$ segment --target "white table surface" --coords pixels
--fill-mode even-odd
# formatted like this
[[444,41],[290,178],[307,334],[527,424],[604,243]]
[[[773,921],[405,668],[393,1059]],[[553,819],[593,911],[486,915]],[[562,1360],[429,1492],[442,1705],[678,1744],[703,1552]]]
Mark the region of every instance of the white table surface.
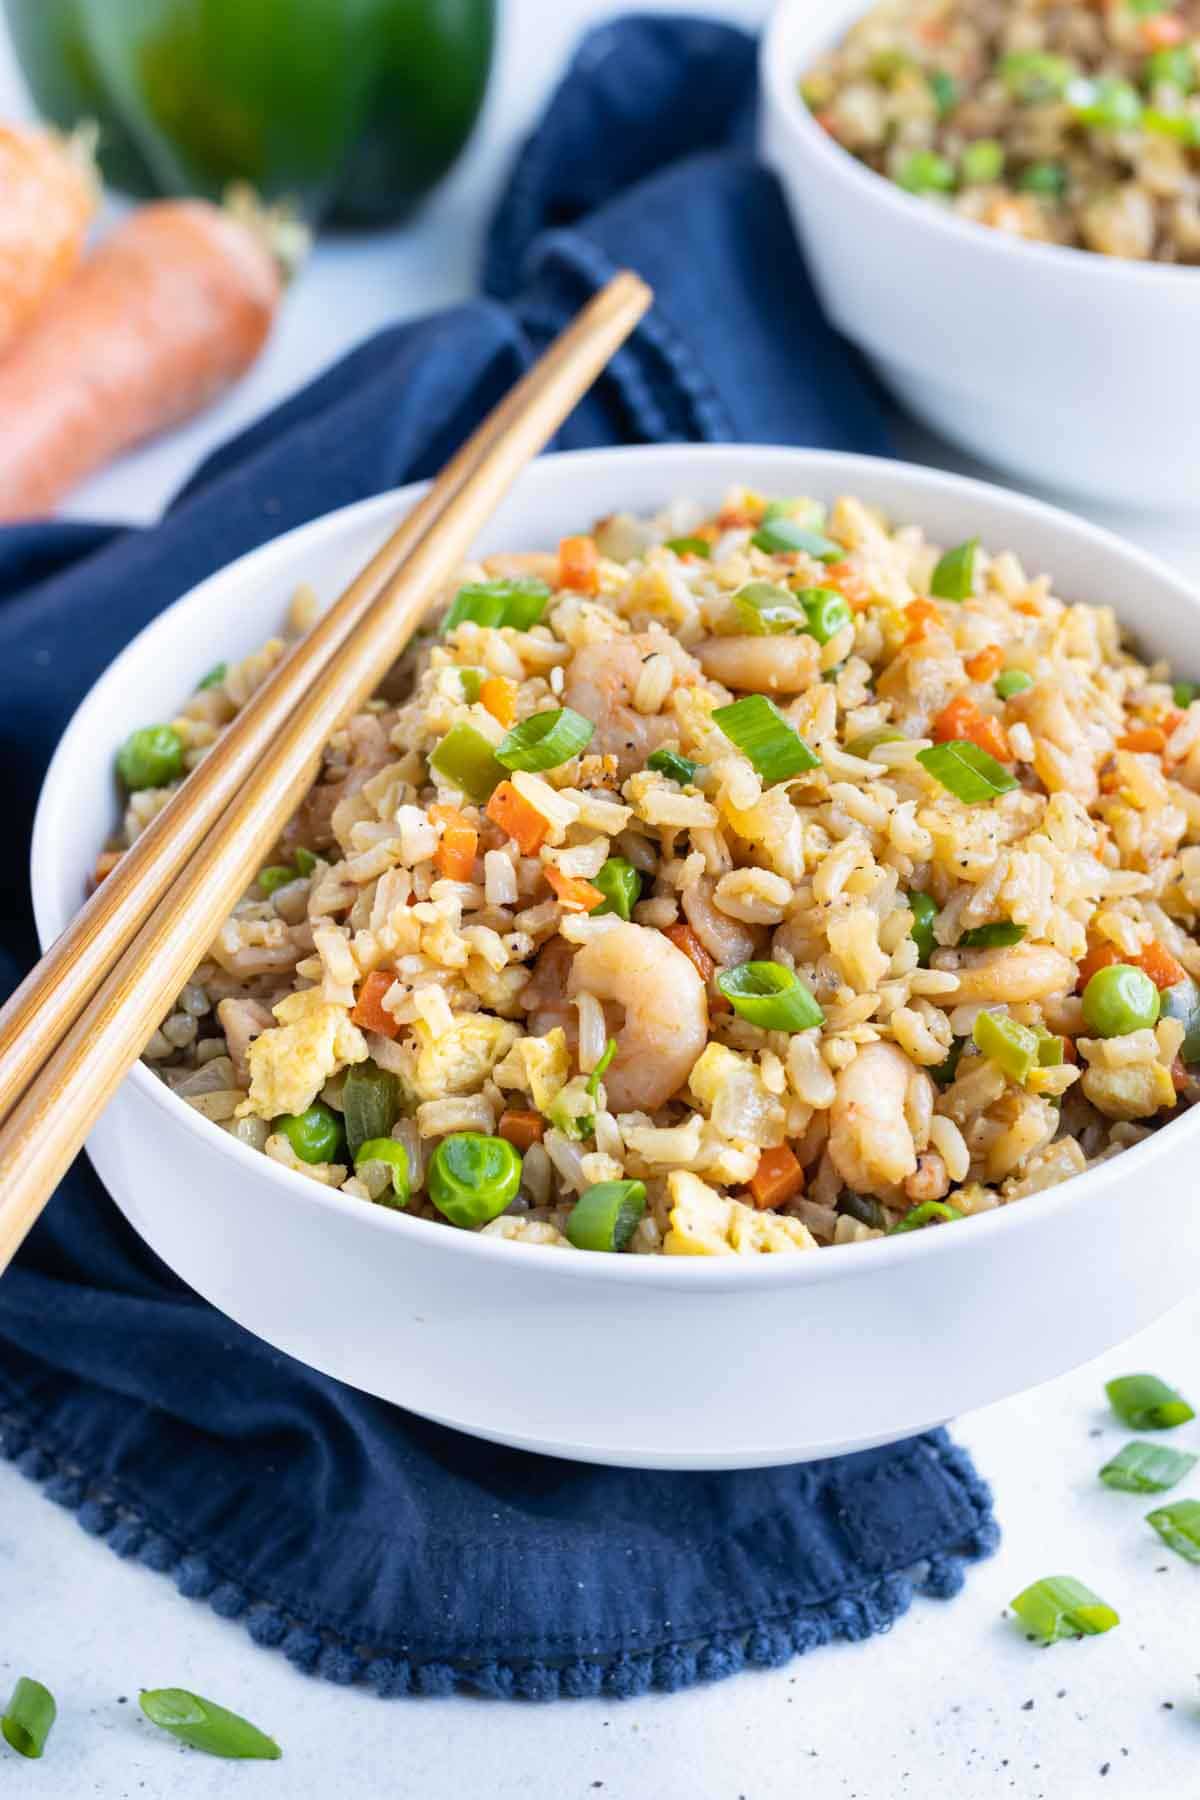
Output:
[[[967,1417],[954,1428],[994,1487],[1005,1540],[953,1603],[919,1601],[890,1636],[820,1651],[781,1670],[635,1703],[567,1702],[541,1707],[459,1699],[385,1702],[304,1677],[156,1575],[120,1561],[6,1464],[0,1464],[0,1691],[22,1672],[38,1675],[58,1694],[62,1713],[43,1764],[21,1764],[0,1746],[3,1791],[76,1800],[278,1794],[294,1800],[420,1796],[420,1800],[795,1800],[987,1800],[1195,1794],[1200,1787],[1200,1720],[1195,1627],[1200,1573],[1164,1549],[1141,1518],[1152,1503],[1104,1490],[1094,1472],[1126,1436],[1102,1405],[1107,1376],[1145,1367],[1199,1393],[1197,1301],[1102,1360],[1034,1392]],[[484,124],[467,158],[418,222],[407,230],[323,243],[291,298],[268,352],[241,388],[198,422],[95,479],[70,502],[70,514],[150,520],[204,452],[382,323],[433,309],[470,293],[483,220],[508,158],[584,21],[615,9],[589,0],[510,0],[499,68]],[[287,1753],[280,1766],[223,1764],[181,1749],[139,1719],[139,1685],[185,1685],[235,1707],[278,1735]],[[1000,1612],[1030,1579],[1069,1571],[1093,1585],[1123,1613],[1122,1627],[1100,1640],[1036,1650]],[[1126,530],[1200,573],[1193,521],[1124,521]],[[0,26],[0,119],[27,107]],[[912,455],[962,467],[952,454],[908,429],[901,440]],[[753,22],[763,10],[753,0],[729,0],[719,11]],[[1171,1439],[1200,1449],[1200,1424]],[[1031,1328],[1013,1295],[1014,1330]]]

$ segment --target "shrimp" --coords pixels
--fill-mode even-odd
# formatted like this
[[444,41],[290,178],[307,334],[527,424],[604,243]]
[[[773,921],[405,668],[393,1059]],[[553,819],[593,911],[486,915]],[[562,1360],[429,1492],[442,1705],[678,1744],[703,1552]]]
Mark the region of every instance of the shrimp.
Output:
[[706,676],[734,690],[764,693],[800,693],[815,685],[820,679],[820,646],[814,637],[804,634],[793,636],[734,636],[710,638],[697,645],[695,653]]
[[659,931],[623,922],[590,939],[576,952],[567,986],[569,997],[584,992],[624,1009],[624,1018],[616,1032],[616,1052],[604,1078],[609,1107],[615,1113],[638,1110],[652,1113],[682,1087],[708,1039],[708,1012],[705,985],[690,960]]
[[589,747],[591,752],[616,756],[621,779],[643,767],[649,755],[666,741],[678,738],[678,724],[670,714],[644,715],[634,709],[633,699],[645,658],[657,648],[652,641],[636,637],[621,637],[586,645],[576,652],[567,668],[563,702],[595,725],[595,734]]
[[1018,1004],[1071,993],[1077,978],[1076,966],[1067,956],[1047,945],[1022,944],[969,954],[969,963],[949,972],[957,974],[958,988],[949,998],[960,1003],[985,1003],[1004,1002]]
[[910,1082],[929,1082],[896,1045],[881,1041],[862,1046],[853,1060],[836,1078],[836,1092],[830,1116],[829,1155],[839,1175],[856,1193],[894,1200],[898,1186],[916,1173],[918,1166],[916,1147],[907,1117]]

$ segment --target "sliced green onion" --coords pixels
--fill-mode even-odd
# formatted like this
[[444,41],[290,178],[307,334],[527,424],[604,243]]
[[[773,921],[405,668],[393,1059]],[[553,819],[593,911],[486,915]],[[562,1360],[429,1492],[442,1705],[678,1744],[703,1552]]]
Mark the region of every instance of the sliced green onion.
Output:
[[311,876],[317,866],[318,858],[312,851],[304,847],[298,847],[294,853],[294,859],[295,867],[299,875],[303,877]]
[[958,1065],[967,1041],[965,1038],[955,1038],[943,1063],[933,1067],[928,1071],[936,1083],[942,1087],[950,1085],[956,1078]]
[[971,596],[974,588],[975,568],[979,540],[976,536],[945,552],[934,567],[930,582],[930,592],[933,596],[953,602],[961,602]]
[[819,561],[830,562],[840,561],[845,555],[845,548],[821,532],[807,527],[788,515],[765,516],[751,540],[755,547],[769,554],[788,554],[802,552]]
[[1031,1632],[1047,1644],[1064,1639],[1104,1633],[1119,1624],[1119,1615],[1094,1592],[1070,1576],[1053,1576],[1036,1581],[1010,1602],[1012,1610]]
[[383,1165],[389,1171],[391,1178],[391,1198],[381,1202],[402,1209],[406,1207],[411,1193],[410,1173],[408,1156],[403,1144],[390,1135],[366,1140],[360,1145],[354,1156],[355,1171],[360,1172],[369,1164]]
[[807,615],[801,600],[791,590],[763,580],[746,583],[731,595],[729,619],[737,632],[746,635],[776,635],[799,632],[807,629]]
[[913,915],[913,921],[909,935],[918,948],[920,967],[927,968],[936,945],[933,924],[938,908],[930,895],[916,890],[906,896],[906,902]]
[[898,167],[895,178],[898,185],[914,195],[929,193],[948,193],[953,191],[956,181],[954,165],[940,153],[931,149],[920,149],[909,153]]
[[1064,1063],[1065,1047],[1063,1038],[1047,1031],[1044,1027],[1039,1025],[1033,1028],[1038,1039],[1038,1067],[1058,1067]]
[[980,1052],[1015,1081],[1023,1083],[1039,1061],[1039,1041],[1035,1032],[1011,1018],[984,1011],[977,1016],[973,1029],[973,1035]]
[[1142,100],[1132,84],[1116,76],[1102,75],[1092,79],[1083,79],[1070,83],[1065,96],[1076,120],[1083,124],[1107,130],[1120,130],[1136,128],[1142,119]]
[[683,536],[666,540],[665,547],[678,556],[692,554],[710,561],[712,553],[712,545],[704,538],[696,536]]
[[283,865],[270,865],[260,870],[257,878],[257,885],[265,895],[270,896],[278,889],[297,879],[297,869]]
[[505,775],[505,768],[498,763],[491,744],[478,730],[465,722],[454,725],[429,758],[431,768],[477,803],[485,802]]
[[867,760],[874,748],[886,743],[903,741],[904,734],[894,727],[884,725],[858,735],[844,746],[846,753]]
[[1200,684],[1189,681],[1180,681],[1175,683],[1172,690],[1174,703],[1176,707],[1186,710],[1192,703],[1200,692]]
[[627,859],[620,857],[608,858],[593,879],[593,883],[605,896],[604,904],[594,909],[593,916],[611,913],[618,915],[623,920],[628,921],[641,892],[642,876]]
[[151,1722],[192,1747],[217,1756],[235,1759],[277,1760],[283,1754],[277,1742],[242,1717],[208,1700],[180,1688],[166,1688],[158,1690],[143,1690],[138,1697],[142,1711]]
[[803,740],[778,709],[765,695],[753,694],[714,710],[711,717],[730,741],[747,756],[763,782],[769,786],[820,766],[820,759]]
[[466,667],[459,670],[460,681],[464,700],[469,704],[474,704],[479,701],[484,679],[484,671],[474,668]]
[[697,775],[704,766],[691,760],[675,750],[663,748],[653,752],[648,759],[646,768],[665,775],[682,785],[694,784]]
[[1014,790],[1018,784],[999,762],[972,742],[965,740],[953,740],[934,745],[917,753],[916,760],[944,787],[966,805],[982,803]]
[[850,1189],[845,1189],[838,1198],[837,1205],[839,1212],[846,1214],[872,1229],[887,1231],[887,1215],[881,1203],[871,1196],[860,1194]]
[[852,621],[852,612],[842,593],[832,589],[818,587],[801,590],[796,597],[803,606],[807,621],[804,629],[823,645]]
[[360,1148],[368,1141],[388,1138],[399,1112],[397,1077],[369,1059],[350,1067],[345,1076],[342,1092],[343,1117],[350,1153],[357,1163]]
[[1065,193],[1068,183],[1068,173],[1064,165],[1052,160],[1041,160],[1030,164],[1021,172],[1017,182],[1019,190],[1048,198],[1059,199]]
[[645,1209],[646,1189],[642,1181],[629,1179],[604,1182],[592,1185],[581,1193],[565,1224],[565,1234],[572,1245],[581,1251],[618,1252],[625,1250]]
[[1139,1431],[1172,1429],[1194,1418],[1194,1410],[1178,1392],[1153,1375],[1137,1374],[1110,1380],[1104,1388],[1110,1404],[1122,1422]]
[[1198,1459],[1195,1454],[1174,1449],[1168,1446],[1132,1441],[1126,1445],[1099,1470],[1099,1478],[1106,1486],[1122,1491],[1140,1493],[1155,1493],[1165,1491],[1178,1483],[1195,1465]]
[[965,184],[973,186],[989,185],[999,180],[1003,174],[1005,159],[1004,147],[999,140],[983,138],[972,141],[963,150],[960,162],[962,178]]
[[228,671],[228,666],[226,662],[222,661],[216,664],[209,671],[197,684],[197,691],[203,691],[217,686],[224,682]]
[[1195,87],[1197,74],[1196,61],[1192,45],[1184,43],[1155,50],[1146,59],[1143,72],[1147,85],[1152,87],[1164,83],[1171,85],[1186,95]]
[[1025,671],[1018,669],[1010,669],[1002,672],[996,679],[993,685],[996,696],[1002,700],[1006,700],[1034,686],[1034,678]]
[[811,992],[789,968],[772,961],[757,961],[742,964],[720,971],[716,978],[718,989],[731,1003],[738,1014],[763,1029],[799,1032],[823,1023],[824,1013]]
[[808,529],[823,532],[827,521],[827,507],[821,502],[811,498],[776,499],[768,501],[764,509],[761,522],[768,522],[785,517]]
[[939,119],[945,119],[954,109],[957,104],[959,96],[958,84],[948,72],[938,69],[928,71],[927,80],[933,96]]
[[958,948],[981,948],[1008,947],[1019,943],[1025,935],[1027,927],[1008,921],[997,921],[966,930],[959,940]]
[[459,589],[443,621],[442,632],[448,632],[467,620],[487,627],[506,626],[525,631],[540,620],[551,591],[546,583],[535,577],[469,583]]
[[481,1226],[502,1214],[517,1194],[521,1177],[521,1159],[514,1147],[504,1139],[473,1132],[459,1132],[442,1139],[430,1162],[427,1183],[430,1200],[452,1224],[465,1228]]
[[593,723],[567,706],[533,715],[508,731],[494,754],[496,760],[509,770],[533,772],[546,771],[560,766],[581,752],[591,740],[595,729]]
[[960,1210],[947,1202],[931,1200],[914,1206],[894,1225],[889,1228],[887,1235],[896,1235],[927,1227],[936,1223],[960,1221],[963,1216]]
[[1147,1521],[1156,1531],[1167,1546],[1192,1563],[1200,1563],[1200,1499],[1184,1499],[1146,1514]]
[[1179,1053],[1185,1066],[1190,1067],[1200,1062],[1200,986],[1189,977],[1160,993],[1161,1017],[1176,1019],[1183,1023],[1185,1030]]
[[617,1040],[611,1037],[606,1040],[605,1048],[599,1060],[589,1075],[586,1085],[586,1092],[594,1101],[597,1097],[599,1086],[616,1053],[617,1047]]
[[1063,57],[1046,51],[1030,50],[1009,53],[1002,58],[1000,65],[1001,77],[1015,98],[1027,104],[1034,104],[1062,97],[1076,73],[1076,64]]
[[1190,112],[1175,113],[1155,108],[1147,108],[1143,114],[1141,124],[1146,131],[1158,136],[1171,139],[1188,148],[1200,148],[1200,117]]
[[29,1677],[21,1677],[17,1681],[6,1709],[0,1719],[0,1729],[9,1745],[23,1757],[36,1760],[42,1756],[47,1738],[56,1718],[56,1706],[53,1696],[43,1684]]

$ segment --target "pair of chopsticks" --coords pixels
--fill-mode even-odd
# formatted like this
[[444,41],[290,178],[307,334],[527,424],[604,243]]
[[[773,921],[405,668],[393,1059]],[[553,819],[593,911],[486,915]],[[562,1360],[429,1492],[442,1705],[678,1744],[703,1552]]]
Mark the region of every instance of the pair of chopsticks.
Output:
[[0,1272],[7,1265],[121,1079],[140,1053],[315,778],[324,745],[337,727],[371,695],[406,644],[437,591],[452,579],[478,533],[526,463],[540,451],[637,324],[653,298],[644,282],[625,271],[604,288],[499,404],[313,630],[272,673],[0,1012]]

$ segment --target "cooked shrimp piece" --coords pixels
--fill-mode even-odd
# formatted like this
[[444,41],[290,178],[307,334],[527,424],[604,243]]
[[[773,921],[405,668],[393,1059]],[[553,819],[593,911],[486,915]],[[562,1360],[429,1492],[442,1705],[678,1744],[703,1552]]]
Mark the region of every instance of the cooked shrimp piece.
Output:
[[958,986],[954,993],[942,998],[960,1002],[1004,1002],[1018,1004],[1070,993],[1076,984],[1077,972],[1075,964],[1065,955],[1048,945],[1024,944],[969,953],[965,965],[951,972],[957,974]]
[[819,681],[821,648],[814,636],[788,635],[712,637],[699,644],[694,651],[706,676],[734,690],[749,692],[794,694],[807,690]]
[[592,753],[616,756],[621,779],[643,767],[649,755],[662,744],[678,737],[678,725],[671,714],[644,715],[635,709],[633,701],[645,659],[662,647],[642,637],[620,637],[588,645],[577,651],[567,668],[563,697],[565,704],[592,722],[596,727],[589,749]]
[[929,1081],[894,1044],[880,1041],[861,1047],[853,1061],[839,1073],[830,1117],[829,1154],[840,1177],[857,1193],[887,1199],[896,1197],[896,1189],[918,1170],[917,1152],[906,1113],[911,1081]]
[[691,961],[659,931],[623,922],[592,938],[575,953],[566,990],[571,998],[585,991],[624,1010],[624,1017],[615,1034],[617,1049],[603,1080],[611,1112],[655,1111],[683,1086],[707,1042],[708,1012],[705,985]]

